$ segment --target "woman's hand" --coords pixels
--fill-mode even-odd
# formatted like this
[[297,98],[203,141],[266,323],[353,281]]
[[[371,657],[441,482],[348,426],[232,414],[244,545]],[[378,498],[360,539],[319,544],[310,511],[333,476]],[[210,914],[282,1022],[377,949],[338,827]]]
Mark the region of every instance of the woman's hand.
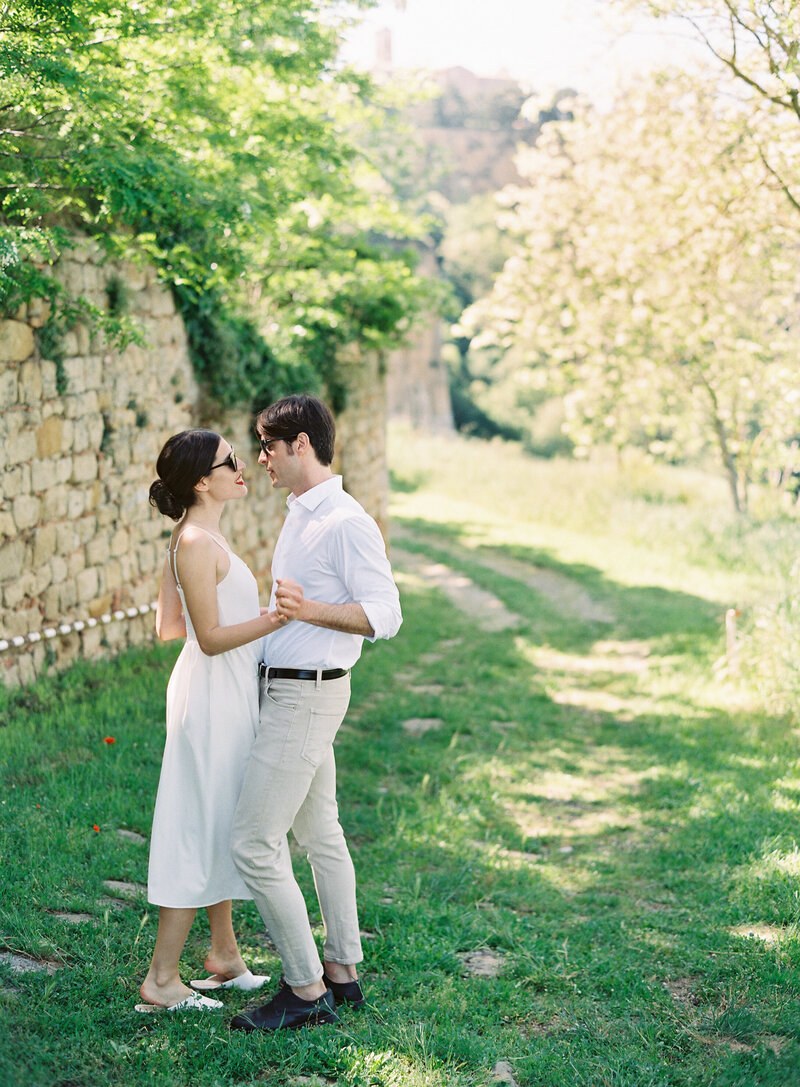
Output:
[[303,603],[303,592],[302,587],[291,579],[277,579],[276,584],[276,609],[279,620],[283,624],[295,619],[300,618],[300,614]]

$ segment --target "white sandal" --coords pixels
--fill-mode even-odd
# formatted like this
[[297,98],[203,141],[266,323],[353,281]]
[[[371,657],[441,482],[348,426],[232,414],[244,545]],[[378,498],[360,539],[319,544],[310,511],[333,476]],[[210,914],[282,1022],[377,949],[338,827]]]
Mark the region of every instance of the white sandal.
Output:
[[233,989],[243,991],[252,991],[260,988],[270,980],[270,975],[255,975],[248,969],[243,973],[231,979],[221,974],[212,975],[204,979],[198,979],[190,981],[190,986],[196,990],[206,992],[221,989]]
[[221,1001],[202,996],[196,993],[191,993],[188,997],[170,1006],[144,1003],[135,1005],[135,1012],[147,1014],[151,1013],[174,1012],[187,1010],[196,1011],[205,1011],[222,1009],[224,1005]]

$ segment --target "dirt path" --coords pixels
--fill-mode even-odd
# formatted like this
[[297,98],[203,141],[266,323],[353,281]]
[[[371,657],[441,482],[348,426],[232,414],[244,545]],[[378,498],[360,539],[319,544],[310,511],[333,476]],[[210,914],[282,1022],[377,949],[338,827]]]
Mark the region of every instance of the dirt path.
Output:
[[[490,632],[514,628],[524,622],[520,616],[507,608],[494,594],[478,586],[467,576],[417,553],[405,549],[402,544],[415,539],[415,534],[405,529],[396,529],[393,533],[392,560],[401,573],[418,579],[427,584],[442,588],[453,605],[473,617],[481,628]],[[564,616],[588,622],[612,623],[615,617],[605,605],[593,599],[582,587],[560,572],[536,566],[502,554],[486,555],[448,542],[449,550],[470,562],[495,571],[516,581],[544,597]]]

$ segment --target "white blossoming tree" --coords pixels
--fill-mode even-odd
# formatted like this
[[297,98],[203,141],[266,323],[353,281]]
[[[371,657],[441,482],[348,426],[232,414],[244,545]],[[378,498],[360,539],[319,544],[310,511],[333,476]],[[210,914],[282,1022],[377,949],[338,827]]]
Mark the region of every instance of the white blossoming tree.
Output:
[[[597,441],[643,445],[654,454],[682,460],[713,447],[726,475],[735,509],[746,510],[749,484],[756,478],[786,479],[793,469],[800,426],[800,392],[796,378],[800,285],[797,221],[781,184],[767,168],[746,131],[749,118],[741,103],[698,76],[663,74],[648,84],[623,88],[613,108],[601,113],[576,100],[573,120],[548,124],[536,146],[520,154],[519,167],[528,184],[504,191],[502,220],[518,243],[490,295],[465,311],[461,330],[495,359],[495,378],[527,390],[533,384],[565,399],[567,429],[580,453]],[[778,141],[781,121],[774,121],[761,137]]]

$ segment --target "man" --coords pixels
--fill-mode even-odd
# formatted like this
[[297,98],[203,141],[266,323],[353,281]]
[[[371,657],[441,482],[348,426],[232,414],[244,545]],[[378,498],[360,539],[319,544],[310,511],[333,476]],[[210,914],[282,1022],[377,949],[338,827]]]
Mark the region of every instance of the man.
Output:
[[[364,1004],[355,966],[362,960],[353,866],[338,817],[333,743],[351,696],[349,671],[360,655],[363,639],[392,638],[402,623],[399,599],[379,529],[362,507],[342,489],[342,479],[331,471],[335,427],[328,408],[316,398],[291,395],[261,412],[255,425],[263,448],[259,458],[277,488],[289,488],[288,513],[274,551],[272,607],[287,621],[265,641],[259,730],[251,756],[233,828],[233,856],[281,957],[284,977],[278,993],[265,1005],[249,1009],[232,1019],[232,1029],[267,1030],[337,1021],[336,1003]],[[319,959],[302,894],[294,878],[286,835],[290,828],[311,862],[325,929],[323,963]]]

